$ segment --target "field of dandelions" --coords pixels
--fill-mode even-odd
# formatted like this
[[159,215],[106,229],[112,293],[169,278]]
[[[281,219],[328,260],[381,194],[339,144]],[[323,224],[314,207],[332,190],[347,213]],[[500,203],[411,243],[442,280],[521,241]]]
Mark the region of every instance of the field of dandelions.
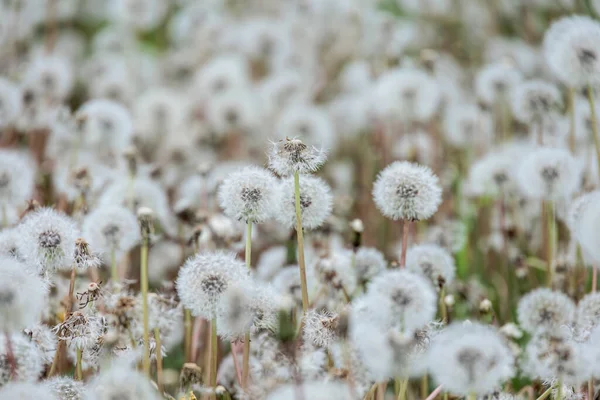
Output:
[[600,239],[600,0],[0,0],[0,400],[593,400],[600,397],[600,294],[597,290]]

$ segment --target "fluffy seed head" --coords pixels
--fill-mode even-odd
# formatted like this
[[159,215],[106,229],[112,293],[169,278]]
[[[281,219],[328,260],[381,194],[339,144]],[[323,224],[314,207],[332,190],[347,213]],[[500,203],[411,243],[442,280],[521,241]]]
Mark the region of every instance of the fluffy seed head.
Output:
[[128,110],[122,105],[112,100],[100,99],[93,99],[83,104],[75,116],[82,121],[82,138],[86,147],[95,151],[105,151],[114,156],[120,151],[128,146],[130,143],[133,131],[133,124],[131,116]]
[[596,327],[600,322],[600,293],[594,292],[586,295],[578,302],[575,320],[576,325],[582,329],[586,330],[590,330]]
[[216,252],[197,254],[197,255],[188,259],[180,270],[176,283],[177,291],[183,305],[195,315],[211,319],[215,317],[218,310],[222,305],[223,296],[229,287],[237,284],[241,285],[248,277],[247,269],[244,262],[237,260],[234,253]]
[[4,78],[0,78],[0,129],[3,129],[12,124],[16,121],[22,108],[22,96],[21,91],[17,85]]
[[285,139],[271,143],[271,148],[269,154],[269,168],[279,175],[284,176],[293,175],[294,173],[307,174],[317,171],[325,162],[327,157],[326,151],[320,148],[306,145],[299,139],[294,138],[292,139],[287,138]]
[[275,209],[277,194],[277,182],[270,172],[261,168],[249,166],[230,174],[223,182],[220,186],[218,195],[221,207],[226,215],[233,219],[258,223],[263,222],[271,217],[274,207]]
[[48,388],[44,385],[32,383],[24,383],[20,382],[18,383],[10,383],[5,386],[0,388],[0,397],[2,398],[16,400],[36,399],[51,400],[63,400],[48,392]]
[[[43,356],[37,347],[25,335],[18,333],[10,334],[11,343],[14,356],[16,363],[16,376],[15,380],[19,382],[33,382],[37,381],[43,369]],[[6,339],[3,334],[0,342],[0,388],[11,381],[10,365],[8,361],[8,349],[6,343]]]
[[328,115],[321,109],[314,107],[308,107],[303,105],[293,104],[284,109],[277,120],[275,127],[275,134],[278,139],[283,140],[287,138],[296,138],[305,143],[316,143],[321,148],[330,150],[335,148],[337,141],[333,127]]
[[490,106],[494,105],[497,101],[506,100],[512,88],[522,80],[521,74],[515,66],[509,63],[503,62],[490,64],[482,68],[477,75],[475,83],[476,87],[476,92],[478,96],[486,105]]
[[600,221],[600,208],[597,202],[598,198],[597,193],[586,195],[589,196],[588,200],[583,200],[587,204],[582,204],[579,211],[580,217],[579,216],[580,221],[575,228],[575,237],[579,242],[584,252],[584,255],[591,257],[596,262],[600,262],[600,247],[598,244],[597,225]]
[[[332,207],[332,196],[328,184],[321,178],[308,175],[302,175],[299,177],[300,187],[300,205],[302,216],[302,223],[304,228],[309,229],[313,229],[319,227],[331,213]],[[287,177],[281,181],[278,195],[279,197],[276,218],[280,223],[291,228],[296,225],[295,191],[294,186],[294,177]]]
[[511,102],[513,114],[519,121],[526,123],[541,122],[544,117],[560,108],[561,102],[561,93],[555,85],[539,80],[532,80],[517,84],[512,93],[512,102]]
[[71,378],[67,377],[54,377],[44,382],[50,392],[60,400],[80,400],[83,398],[84,390],[84,386],[83,382],[77,381]]
[[570,324],[575,314],[575,306],[572,300],[563,293],[544,288],[540,288],[532,291],[523,296],[519,302],[518,309],[518,320],[521,328],[531,333],[535,333],[558,330],[562,325]]
[[125,253],[135,246],[140,241],[140,234],[136,216],[128,209],[119,205],[113,205],[111,206],[100,206],[96,208],[89,214],[85,217],[82,228],[84,236],[89,242],[93,249],[102,253],[104,259],[110,261],[113,251],[118,260]]
[[467,395],[473,393],[481,395],[491,392],[515,374],[513,355],[500,334],[492,327],[480,324],[454,323],[444,330],[434,339],[429,352],[428,361],[429,370],[437,383],[443,385],[449,392],[459,395]]
[[354,264],[358,281],[359,283],[364,284],[371,280],[380,273],[386,269],[387,263],[382,253],[378,249],[367,247],[360,247],[355,255]]
[[25,154],[15,150],[0,150],[0,204],[4,206],[24,207],[26,201],[30,199],[32,195],[34,186],[35,167],[32,159]]
[[454,280],[456,267],[453,258],[449,252],[440,246],[425,244],[411,247],[406,254],[406,266],[409,271],[422,274],[430,280],[435,287],[441,287],[450,283]]
[[154,400],[159,400],[161,397],[158,393],[152,386],[150,382],[142,373],[123,365],[117,365],[116,363],[109,368],[103,368],[100,374],[93,378],[86,387],[85,398],[87,400],[141,399]]
[[42,208],[26,215],[20,228],[22,239],[18,244],[18,252],[25,257],[25,261],[35,267],[40,275],[52,273],[59,269],[70,269],[74,263],[75,243],[79,235],[77,227],[70,217],[49,208]]
[[332,345],[338,338],[338,331],[339,315],[325,310],[320,311],[310,310],[306,315],[304,321],[303,333],[305,340],[316,346],[326,348]]
[[415,221],[427,219],[435,213],[441,202],[442,191],[438,179],[428,167],[404,161],[398,161],[391,164],[379,173],[373,188],[373,197],[377,206],[384,216],[394,220],[402,220]]
[[68,345],[76,349],[87,350],[93,347],[97,342],[100,336],[104,333],[105,327],[105,320],[101,317],[94,315],[76,311],[66,320],[54,328],[59,340],[67,341]]

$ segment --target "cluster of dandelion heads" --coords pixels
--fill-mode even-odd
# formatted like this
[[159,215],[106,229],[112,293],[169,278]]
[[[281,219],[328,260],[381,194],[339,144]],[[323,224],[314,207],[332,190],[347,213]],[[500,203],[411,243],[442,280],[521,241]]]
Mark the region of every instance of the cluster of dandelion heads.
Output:
[[568,296],[563,293],[544,288],[540,288],[532,291],[523,296],[519,302],[518,309],[518,320],[521,328],[531,333],[533,333],[558,330],[561,326],[570,324],[574,318],[575,312],[575,306],[572,300]]
[[45,282],[26,267],[26,265],[13,258],[0,257],[0,274],[3,278],[0,282],[0,331],[5,332],[16,332],[25,328],[32,326],[38,322],[44,309],[48,290]]
[[517,174],[517,179],[520,189],[527,197],[552,201],[555,200],[567,199],[578,189],[580,181],[580,167],[572,155],[567,150],[561,149],[543,148],[532,151],[522,162],[519,167]]
[[378,304],[379,310],[372,310],[381,315],[374,316],[385,325],[398,326],[404,333],[410,333],[427,325],[434,317],[437,309],[436,302],[436,295],[433,287],[427,279],[418,274],[402,270],[383,272],[376,276],[368,286],[368,295],[370,304]]
[[278,184],[275,177],[268,171],[257,167],[250,166],[241,169],[229,175],[219,187],[218,195],[221,207],[226,215],[233,219],[259,223],[271,218],[276,205]]
[[[333,205],[333,199],[329,185],[322,179],[318,177],[307,175],[301,175],[299,180],[300,182],[300,204],[302,220],[302,226],[307,229],[313,229],[319,227],[331,213]],[[278,193],[277,207],[275,217],[280,223],[291,228],[295,226],[296,222],[295,195],[294,177],[287,177],[281,181]]]
[[100,252],[105,260],[110,261],[111,254],[118,258],[138,244],[140,240],[140,233],[137,218],[133,212],[127,208],[117,205],[110,206],[100,206],[96,208],[84,218],[82,229],[84,236],[95,251]]
[[19,230],[22,240],[18,242],[17,252],[22,255],[27,263],[35,267],[38,274],[43,275],[50,274],[60,269],[70,269],[74,261],[75,249],[75,242],[80,235],[77,226],[69,216],[49,208],[42,208],[27,215],[20,225]]
[[294,138],[287,138],[279,141],[272,142],[270,150],[268,154],[269,158],[269,168],[281,176],[288,176],[296,173],[305,174],[311,173],[317,171],[325,162],[327,158],[326,150],[305,144],[300,139]]
[[442,191],[438,179],[428,167],[408,162],[394,162],[380,172],[373,186],[373,198],[378,208],[384,216],[394,220],[418,221],[428,219],[436,212],[441,202]]
[[451,284],[455,277],[456,269],[454,259],[448,251],[441,247],[434,245],[424,244],[409,248],[406,257],[406,266],[409,271],[421,274],[428,278],[435,287],[441,287],[448,284]]
[[223,300],[223,296],[228,288],[236,284],[241,286],[249,277],[245,263],[237,259],[233,253],[221,252],[201,253],[188,259],[180,270],[176,282],[177,291],[183,305],[195,315],[210,319],[215,318]]
[[515,374],[514,358],[504,339],[494,328],[478,323],[455,323],[443,330],[433,341],[428,353],[428,368],[434,380],[448,391],[458,395],[476,394],[481,395],[491,392],[501,385]]

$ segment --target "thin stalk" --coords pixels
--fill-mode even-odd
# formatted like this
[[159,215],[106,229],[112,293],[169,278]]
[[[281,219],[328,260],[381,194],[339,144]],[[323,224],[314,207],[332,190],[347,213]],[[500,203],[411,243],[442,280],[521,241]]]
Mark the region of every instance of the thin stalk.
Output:
[[442,320],[442,323],[448,323],[448,315],[447,306],[445,302],[445,286],[443,286],[440,290],[439,298],[439,302],[440,312]]
[[550,386],[543,394],[539,396],[536,400],[543,400],[550,396],[551,393],[554,386]]
[[443,395],[443,400],[447,400],[449,399],[449,395],[448,392],[444,392]]
[[299,173],[295,171],[294,176],[295,202],[297,239],[298,247],[298,260],[300,272],[302,299],[302,305],[304,313],[308,312],[309,304],[307,286],[306,271],[304,249],[304,241],[302,223],[302,213],[300,199],[300,186]]
[[597,290],[597,276],[598,272],[597,265],[594,263],[592,267],[592,282],[591,291],[594,292]]
[[116,253],[114,248],[112,248],[110,252],[111,268],[111,278],[114,283],[119,282],[119,276],[117,264],[116,259]]
[[558,383],[556,400],[562,400],[563,396],[563,385],[562,378],[559,378]]
[[574,88],[570,87],[568,90],[568,94],[567,99],[568,105],[567,103],[568,110],[567,110],[569,117],[569,135],[568,139],[570,152],[575,154],[575,144],[576,146],[575,133],[576,128],[575,125],[575,114],[574,110],[575,92]]
[[406,263],[406,258],[407,248],[409,237],[411,221],[408,220],[404,220],[403,223],[402,247],[401,251],[400,262],[400,268],[404,268]]
[[441,386],[443,385],[439,385],[436,389],[427,396],[425,400],[432,400],[437,397],[437,396],[441,391],[443,387]]
[[429,392],[429,384],[428,375],[426,372],[421,379],[421,398],[426,398]]
[[377,387],[377,400],[384,400],[388,382],[386,381],[382,382],[380,382]]
[[192,317],[191,312],[187,307],[184,311],[184,330],[185,334],[184,339],[184,350],[185,358],[186,362],[193,362],[191,352],[192,325]]
[[[242,377],[242,387],[244,391],[247,389],[249,372],[250,345],[250,333],[249,329],[245,332],[243,352]],[[248,220],[247,225],[246,240],[245,253],[245,257],[246,265],[249,270],[251,269],[251,246],[252,226],[252,222]]]
[[69,290],[66,308],[65,313],[65,320],[68,319],[72,312],[73,304],[73,300],[74,288],[76,277],[76,268],[74,264],[71,271],[70,279]]
[[143,317],[143,331],[144,351],[143,366],[144,372],[149,378],[150,374],[150,359],[149,326],[148,301],[148,238],[144,237],[142,241],[141,252],[141,275],[140,279],[142,299]]
[[211,397],[215,398],[215,392],[217,385],[217,365],[218,357],[217,353],[218,349],[217,334],[217,321],[215,316],[211,322],[211,334],[210,341],[211,345],[210,356],[209,384],[212,389],[212,393]]
[[78,348],[76,350],[76,362],[75,379],[79,381],[83,380],[82,365],[82,349]]
[[555,269],[554,262],[554,251],[556,239],[555,237],[556,233],[556,227],[554,211],[554,205],[553,201],[549,201],[546,208],[547,226],[548,231],[547,236],[548,240],[547,249],[548,275],[548,279],[547,283],[548,287],[552,287]]
[[596,115],[595,105],[593,91],[591,86],[588,86],[587,95],[590,108],[593,140],[596,152],[597,166],[600,173],[600,140],[598,136],[597,116]]
[[163,383],[163,364],[161,347],[160,332],[161,331],[157,328],[154,329],[154,334],[156,346],[156,373],[157,383],[158,389],[161,394],[164,392]]
[[6,330],[5,335],[7,353],[6,355],[10,370],[10,376],[13,380],[17,378],[17,364],[16,359],[14,355],[14,351],[12,341],[9,333]]
[[406,394],[408,385],[408,381],[407,379],[403,379],[400,383],[400,389],[398,395],[398,400],[406,400]]

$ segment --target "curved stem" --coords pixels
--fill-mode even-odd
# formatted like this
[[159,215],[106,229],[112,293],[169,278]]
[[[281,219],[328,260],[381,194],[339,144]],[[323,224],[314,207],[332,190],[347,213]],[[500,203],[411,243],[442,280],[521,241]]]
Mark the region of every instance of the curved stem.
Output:
[[150,376],[150,357],[149,334],[149,325],[148,302],[148,238],[146,237],[142,239],[141,254],[141,264],[140,268],[141,272],[140,280],[142,297],[143,319],[143,330],[144,352],[143,365],[144,373],[148,376]]
[[306,272],[304,249],[304,241],[302,223],[302,214],[300,198],[300,188],[299,173],[295,171],[294,176],[295,202],[296,220],[296,225],[298,248],[298,257],[300,274],[302,297],[302,305],[304,314],[308,311],[309,303],[307,287]]

